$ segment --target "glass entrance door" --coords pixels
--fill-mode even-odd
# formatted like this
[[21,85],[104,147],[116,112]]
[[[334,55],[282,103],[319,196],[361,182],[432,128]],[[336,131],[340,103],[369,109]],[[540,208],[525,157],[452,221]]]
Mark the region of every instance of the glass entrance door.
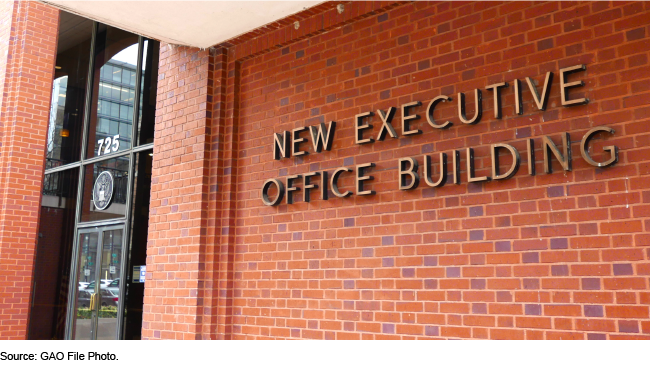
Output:
[[78,263],[76,271],[76,280],[77,284],[76,299],[69,304],[72,308],[70,339],[85,340],[93,339],[107,340],[118,339],[119,330],[122,320],[120,308],[122,307],[121,283],[125,282],[124,257],[124,224],[101,227],[78,229]]

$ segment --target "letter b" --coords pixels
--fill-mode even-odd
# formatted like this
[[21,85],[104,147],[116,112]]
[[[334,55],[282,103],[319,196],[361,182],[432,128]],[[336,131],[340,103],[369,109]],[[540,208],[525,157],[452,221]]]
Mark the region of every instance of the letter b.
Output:
[[[419,184],[419,176],[417,172],[418,168],[418,162],[413,158],[403,158],[399,159],[399,190],[408,190],[417,188]],[[410,176],[410,179],[407,179],[407,176]],[[407,180],[410,180],[410,183],[407,183]]]

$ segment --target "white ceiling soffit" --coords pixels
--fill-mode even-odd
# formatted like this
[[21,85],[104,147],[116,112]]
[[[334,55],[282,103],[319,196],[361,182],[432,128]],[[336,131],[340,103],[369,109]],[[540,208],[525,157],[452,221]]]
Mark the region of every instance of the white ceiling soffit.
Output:
[[169,43],[205,48],[218,44],[255,29],[322,3],[324,1],[41,1],[57,8],[138,34]]

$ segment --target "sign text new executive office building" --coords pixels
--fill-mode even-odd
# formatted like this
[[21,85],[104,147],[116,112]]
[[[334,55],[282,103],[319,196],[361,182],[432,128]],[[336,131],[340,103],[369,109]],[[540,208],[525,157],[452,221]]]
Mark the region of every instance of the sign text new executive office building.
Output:
[[[650,4],[643,2],[356,2],[296,3],[297,8],[250,9],[246,30],[224,21],[231,34],[216,39],[218,21],[202,21],[228,3],[204,2],[205,8],[169,10],[176,3],[167,2],[154,9],[138,2],[94,14],[87,2],[3,2],[0,6],[0,103],[0,336],[5,339],[421,339],[454,338],[517,339],[650,339],[650,66]],[[148,25],[136,19],[148,13],[155,21]],[[193,10],[197,21],[182,23]],[[270,18],[250,23],[265,11]]]

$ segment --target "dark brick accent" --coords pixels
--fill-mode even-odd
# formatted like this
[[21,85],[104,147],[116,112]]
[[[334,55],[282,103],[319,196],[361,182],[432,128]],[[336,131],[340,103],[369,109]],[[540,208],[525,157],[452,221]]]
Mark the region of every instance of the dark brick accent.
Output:
[[525,314],[528,315],[541,315],[542,313],[542,306],[539,304],[525,304]]

